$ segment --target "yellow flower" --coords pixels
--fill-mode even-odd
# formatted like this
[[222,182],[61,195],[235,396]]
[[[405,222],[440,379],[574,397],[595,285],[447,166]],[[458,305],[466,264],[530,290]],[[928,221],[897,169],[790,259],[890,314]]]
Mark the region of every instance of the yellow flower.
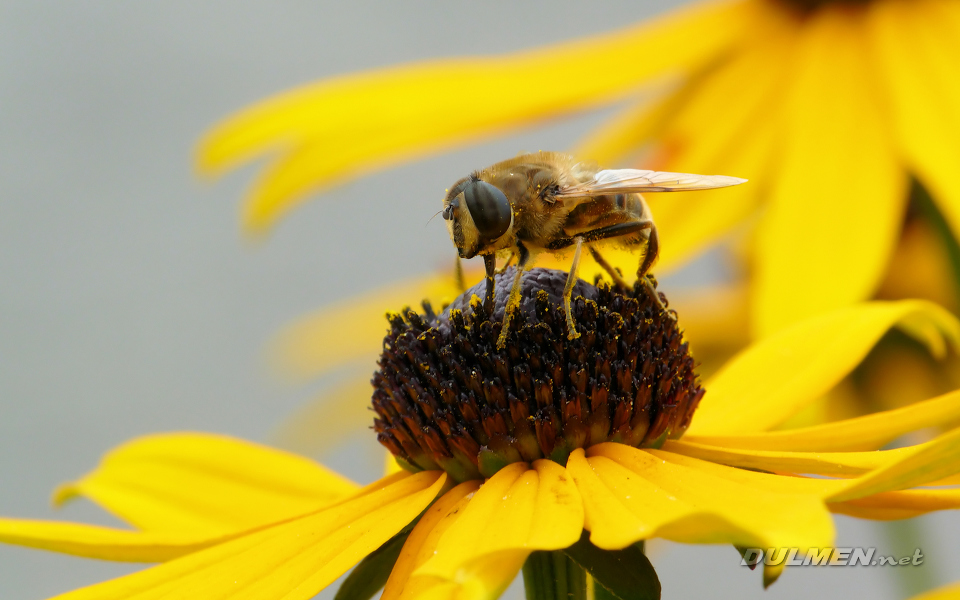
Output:
[[955,600],[960,598],[960,583],[954,583],[949,585],[929,591],[913,597],[911,600]]
[[[520,313],[505,351],[493,351],[500,327],[468,292],[448,312],[394,315],[374,383],[378,438],[414,472],[394,473],[362,489],[303,457],[228,438],[201,434],[169,434],[137,439],[108,454],[96,470],[56,492],[58,502],[77,495],[89,498],[136,527],[134,531],[50,521],[0,519],[1,541],[85,556],[164,564],[60,596],[65,599],[227,598],[308,599],[362,560],[348,583],[371,593],[385,583],[383,598],[496,598],[518,573],[548,568],[534,551],[560,552],[589,571],[598,584],[615,589],[619,583],[590,565],[636,542],[656,537],[690,543],[722,543],[756,547],[828,548],[835,537],[830,511],[871,519],[897,519],[960,506],[958,428],[925,443],[891,450],[877,450],[908,433],[960,419],[960,392],[886,412],[800,429],[777,428],[846,376],[886,331],[895,326],[939,355],[960,344],[960,323],[947,312],[923,300],[857,304],[794,325],[747,348],[701,388],[676,323],[637,288],[632,294],[582,283],[574,310],[582,338],[568,343],[558,301],[566,274],[537,270],[526,276]],[[764,578],[769,583],[781,569],[771,567]]]
[[[652,205],[663,238],[661,269],[676,265],[729,233],[758,225],[750,243],[752,333],[764,335],[803,317],[873,297],[888,270],[906,212],[911,176],[930,192],[952,238],[960,237],[960,184],[953,173],[960,160],[960,88],[955,73],[960,54],[960,6],[952,0],[871,0],[862,2],[794,0],[735,0],[701,3],[647,23],[603,35],[504,56],[438,60],[334,78],[288,92],[246,110],[222,123],[200,144],[199,161],[203,171],[217,172],[268,151],[278,155],[255,183],[246,204],[245,221],[250,230],[261,231],[308,193],[364,173],[579,111],[633,99],[633,104],[579,146],[578,153],[612,167],[647,149],[648,165],[667,170],[738,175],[751,179],[751,185],[685,198],[654,199]],[[667,90],[653,103],[636,101],[640,89]]]

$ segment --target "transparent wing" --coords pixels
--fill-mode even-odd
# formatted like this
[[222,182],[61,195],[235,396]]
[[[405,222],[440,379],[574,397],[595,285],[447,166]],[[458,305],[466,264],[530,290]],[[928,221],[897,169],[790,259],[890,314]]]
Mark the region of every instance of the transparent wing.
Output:
[[600,170],[592,180],[560,190],[555,197],[577,197],[592,196],[613,193],[635,193],[703,190],[726,187],[740,184],[748,181],[741,178],[717,175],[701,175],[681,173],[660,172],[648,170],[621,169],[617,170]]

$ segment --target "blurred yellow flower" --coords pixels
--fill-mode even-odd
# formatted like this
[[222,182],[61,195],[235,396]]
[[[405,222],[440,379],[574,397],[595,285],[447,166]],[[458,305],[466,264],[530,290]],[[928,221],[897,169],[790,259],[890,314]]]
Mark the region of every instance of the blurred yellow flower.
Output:
[[752,184],[699,196],[651,200],[662,238],[661,268],[673,267],[732,231],[756,225],[756,236],[749,241],[751,326],[754,335],[765,335],[797,319],[874,296],[889,269],[906,213],[911,176],[928,190],[954,238],[960,231],[960,185],[953,172],[960,159],[960,85],[955,75],[960,55],[960,5],[952,0],[737,0],[699,3],[660,18],[616,32],[503,56],[439,60],[342,76],[290,91],[239,113],[210,132],[199,148],[200,169],[216,173],[265,152],[278,154],[252,187],[245,209],[245,224],[260,232],[311,191],[378,169],[579,111],[636,98],[638,90],[667,89],[657,101],[629,107],[580,145],[576,153],[612,168],[646,150],[645,166],[674,171],[730,174],[749,178]]
[[[225,437],[200,434],[157,435],[135,440],[108,454],[95,471],[57,491],[57,500],[85,496],[135,526],[135,531],[60,522],[0,519],[0,541],[96,558],[165,564],[59,596],[65,600],[175,597],[309,599],[362,560],[349,582],[371,595],[385,584],[384,599],[435,597],[496,598],[536,550],[562,552],[593,575],[599,585],[618,585],[590,569],[589,562],[653,536],[690,543],[732,543],[740,546],[822,548],[833,544],[832,512],[872,519],[898,519],[960,506],[957,429],[924,443],[892,450],[877,450],[902,435],[960,418],[958,392],[900,409],[801,429],[773,430],[845,377],[889,328],[897,327],[939,355],[960,343],[960,323],[946,311],[923,301],[861,303],[793,325],[746,349],[706,384],[707,393],[697,409],[701,391],[675,323],[647,299],[584,287],[591,300],[575,307],[582,338],[568,343],[556,299],[551,305],[541,279],[524,288],[524,313],[504,354],[493,354],[499,324],[479,315],[479,300],[458,313],[393,316],[373,394],[380,440],[417,473],[398,472],[362,488],[302,457]],[[564,376],[553,370],[555,344],[569,344],[562,355],[584,362]],[[457,404],[436,404],[459,388]],[[783,565],[765,572],[765,584],[776,578]],[[565,274],[559,273],[553,293],[561,290]],[[484,443],[470,456],[470,439]],[[509,437],[498,423],[515,427]]]
[[909,600],[955,600],[960,599],[960,583],[954,583],[921,594],[913,597]]

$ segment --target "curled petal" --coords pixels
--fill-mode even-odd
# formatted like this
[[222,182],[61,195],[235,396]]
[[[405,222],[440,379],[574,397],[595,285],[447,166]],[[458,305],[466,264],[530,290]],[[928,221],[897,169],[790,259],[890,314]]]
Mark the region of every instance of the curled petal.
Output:
[[960,428],[947,433],[939,436],[927,444],[913,448],[893,462],[880,466],[866,474],[850,482],[847,487],[831,496],[828,501],[841,501],[859,498],[887,491],[900,490],[933,482],[960,472]]
[[879,520],[896,520],[910,518],[934,511],[956,509],[960,508],[960,490],[924,489],[886,492],[843,502],[829,503],[829,509],[833,512],[860,518]]
[[664,450],[734,467],[774,472],[842,476],[852,476],[859,475],[880,467],[892,464],[900,458],[915,452],[916,448],[901,448],[882,451],[860,452],[800,452],[742,449],[705,445],[682,440],[674,441],[669,440],[663,445]]
[[921,301],[871,302],[843,308],[796,324],[752,345],[730,360],[723,369],[706,383],[707,391],[688,431],[690,436],[706,436],[732,434],[742,435],[771,429],[826,393],[857,366],[885,333],[895,325],[926,344],[935,355],[943,355],[948,342],[955,348],[960,346],[960,323],[948,312],[932,303]]
[[813,451],[828,452],[858,450],[875,450],[904,434],[960,419],[960,391],[955,391],[942,396],[900,408],[805,428],[740,435],[723,435],[711,436],[687,435],[683,441],[720,447],[778,451]]

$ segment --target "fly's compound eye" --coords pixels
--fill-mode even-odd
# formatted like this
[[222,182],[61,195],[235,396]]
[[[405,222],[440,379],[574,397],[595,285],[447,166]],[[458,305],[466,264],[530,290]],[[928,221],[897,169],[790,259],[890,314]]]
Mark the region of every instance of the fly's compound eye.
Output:
[[512,220],[511,205],[503,192],[491,184],[481,180],[472,180],[467,182],[463,189],[464,200],[476,227],[481,241],[485,243],[495,240],[503,235],[509,228]]

